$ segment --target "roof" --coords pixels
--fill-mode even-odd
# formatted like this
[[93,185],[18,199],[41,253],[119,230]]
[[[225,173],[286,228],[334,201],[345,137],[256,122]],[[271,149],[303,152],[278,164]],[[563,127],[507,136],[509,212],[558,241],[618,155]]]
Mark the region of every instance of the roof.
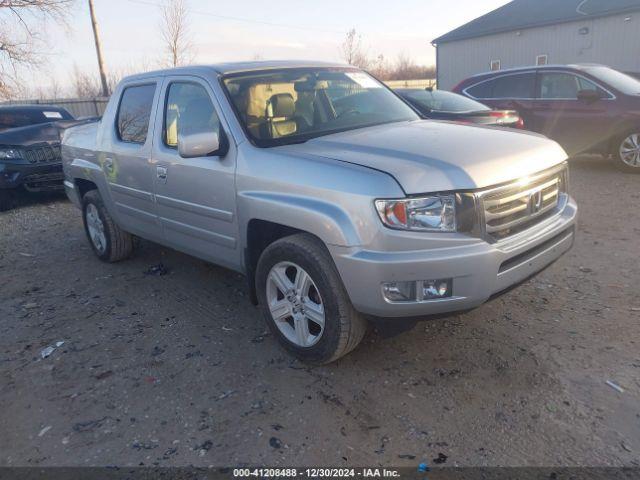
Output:
[[515,0],[510,3],[453,30],[435,39],[432,43],[437,44],[528,28],[588,19],[635,11],[640,10],[640,0]]
[[12,104],[0,104],[0,110],[16,110],[39,111],[45,110],[60,111],[67,111],[62,107],[44,104]]
[[198,65],[172,68],[142,73],[128,77],[126,78],[147,78],[153,76],[176,74],[191,74],[195,73],[210,74],[224,74],[284,68],[299,68],[318,67],[322,68],[337,67],[350,67],[347,64],[304,60],[283,60],[279,61],[262,61],[234,62],[204,65]]
[[502,74],[515,73],[526,71],[555,70],[563,69],[564,70],[571,70],[584,71],[591,67],[607,67],[605,65],[594,63],[582,63],[580,64],[552,64],[536,66],[535,65],[516,67],[494,71],[489,71],[483,72],[473,75],[469,78],[498,75]]

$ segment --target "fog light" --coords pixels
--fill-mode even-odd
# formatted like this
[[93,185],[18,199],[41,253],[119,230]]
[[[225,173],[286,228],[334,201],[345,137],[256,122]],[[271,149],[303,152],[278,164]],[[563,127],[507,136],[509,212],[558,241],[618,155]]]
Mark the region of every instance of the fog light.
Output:
[[383,284],[383,293],[386,299],[391,302],[405,302],[416,301],[416,282],[411,281],[409,282],[392,282]]
[[422,286],[421,291],[423,300],[429,300],[434,299],[451,297],[452,293],[452,279],[438,279],[436,280],[426,280],[422,282]]

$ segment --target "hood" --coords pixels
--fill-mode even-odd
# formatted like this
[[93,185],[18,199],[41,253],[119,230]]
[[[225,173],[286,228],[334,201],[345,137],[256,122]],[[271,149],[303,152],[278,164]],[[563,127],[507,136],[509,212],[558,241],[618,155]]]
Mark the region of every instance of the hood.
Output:
[[319,156],[360,165],[388,173],[396,179],[407,194],[483,188],[525,177],[556,165],[566,160],[567,155],[558,144],[541,135],[496,127],[471,126],[448,122],[423,120],[382,125],[324,136],[303,143],[279,147],[291,153]]
[[0,132],[0,145],[15,146],[21,146],[28,147],[34,144],[40,144],[44,142],[51,143],[59,143],[61,135],[59,127],[52,123],[43,123],[28,126],[9,129]]

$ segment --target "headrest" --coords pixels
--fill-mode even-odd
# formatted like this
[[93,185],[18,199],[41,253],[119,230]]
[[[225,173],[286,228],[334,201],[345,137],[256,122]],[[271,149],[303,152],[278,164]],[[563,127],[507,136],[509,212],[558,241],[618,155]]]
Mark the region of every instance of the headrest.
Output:
[[271,96],[268,103],[267,110],[267,117],[284,117],[288,118],[293,116],[295,112],[295,103],[293,97],[290,93],[279,93]]

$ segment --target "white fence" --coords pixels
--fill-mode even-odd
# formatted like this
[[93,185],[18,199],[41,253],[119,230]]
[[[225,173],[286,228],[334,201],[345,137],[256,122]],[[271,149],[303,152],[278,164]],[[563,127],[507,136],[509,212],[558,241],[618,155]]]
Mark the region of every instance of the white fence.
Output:
[[34,104],[50,105],[64,108],[72,115],[76,118],[102,116],[109,99],[108,97],[97,97],[93,98],[61,99],[23,100],[2,102],[3,105]]

